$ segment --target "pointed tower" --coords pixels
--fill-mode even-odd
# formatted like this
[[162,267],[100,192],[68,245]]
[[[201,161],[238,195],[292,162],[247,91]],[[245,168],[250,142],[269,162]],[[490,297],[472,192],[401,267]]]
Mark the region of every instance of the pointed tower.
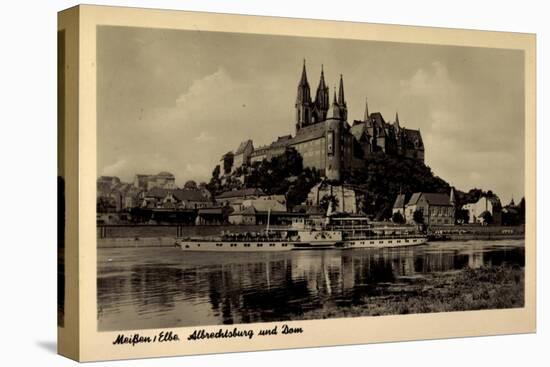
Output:
[[340,118],[345,121],[347,121],[347,105],[345,99],[344,93],[343,78],[342,74],[340,74],[340,78],[338,96],[338,104],[340,108]]
[[325,123],[326,129],[326,146],[325,150],[326,154],[325,177],[329,180],[338,181],[340,180],[343,167],[343,156],[342,158],[343,151],[342,147],[343,141],[342,137],[344,120],[342,120],[341,113],[342,113],[340,104],[338,103],[336,90],[334,90],[333,102],[331,107],[332,111],[332,118],[328,118]]
[[455,206],[456,202],[455,196],[454,187],[451,187],[450,196],[449,202],[454,206]]
[[312,120],[312,104],[309,84],[307,78],[305,59],[304,58],[302,74],[297,90],[297,96],[295,105],[296,111],[296,130],[299,130],[301,128],[310,124]]
[[366,123],[369,119],[370,114],[369,113],[368,103],[368,99],[366,96],[365,101],[365,107],[364,120]]
[[398,130],[400,129],[399,118],[397,110],[396,112],[395,121],[395,125]]
[[325,82],[323,66],[321,68],[321,74],[319,84],[317,89],[316,94],[314,105],[314,112],[313,116],[315,122],[318,122],[326,120],[328,110],[330,106],[329,103],[329,89]]
[[333,118],[340,119],[340,109],[339,105],[337,101],[337,97],[336,88],[334,88],[333,99],[332,106],[331,104],[332,116]]

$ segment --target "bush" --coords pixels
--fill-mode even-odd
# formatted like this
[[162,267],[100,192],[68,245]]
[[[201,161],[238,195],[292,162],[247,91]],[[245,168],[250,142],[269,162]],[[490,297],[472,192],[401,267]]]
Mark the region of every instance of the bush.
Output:
[[405,219],[401,213],[399,212],[394,212],[392,216],[392,220],[394,223],[401,224],[405,223]]

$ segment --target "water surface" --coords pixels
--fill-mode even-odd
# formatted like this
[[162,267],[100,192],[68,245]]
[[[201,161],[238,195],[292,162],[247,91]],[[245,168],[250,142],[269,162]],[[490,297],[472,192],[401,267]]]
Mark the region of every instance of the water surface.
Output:
[[280,253],[198,253],[184,252],[176,248],[98,248],[98,327],[99,331],[173,327],[295,320],[307,312],[330,307],[336,310],[368,302],[368,297],[379,295],[389,285],[399,285],[405,280],[410,283],[428,276],[437,276],[470,268],[498,266],[502,264],[524,266],[524,241],[504,240],[492,241],[443,242],[404,248],[339,250],[309,250]]

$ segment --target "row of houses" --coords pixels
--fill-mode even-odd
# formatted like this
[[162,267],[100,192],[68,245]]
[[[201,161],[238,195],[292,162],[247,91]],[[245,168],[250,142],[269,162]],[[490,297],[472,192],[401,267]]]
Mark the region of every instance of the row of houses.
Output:
[[[360,202],[364,201],[364,194],[352,187],[344,185],[335,185],[325,182],[319,183],[312,188],[303,204],[294,207],[292,212],[288,211],[285,195],[268,195],[258,188],[249,188],[224,192],[214,197],[203,185],[187,185],[183,188],[177,188],[171,179],[172,175],[162,171],[157,175],[149,175],[147,180],[144,175],[137,175],[133,183],[122,183],[118,177],[110,176],[101,176],[97,182],[97,213],[141,213],[142,220],[173,221],[180,221],[198,224],[266,224],[268,216],[271,216],[270,222],[280,224],[290,223],[296,217],[324,215],[324,208],[331,204],[331,212],[361,214]],[[432,193],[418,192],[408,196],[404,194],[398,195],[393,206],[392,214],[399,213],[406,223],[413,224],[417,222],[420,215],[425,225],[436,226],[452,225],[463,220],[457,214],[457,205],[454,189],[447,193]],[[491,224],[501,224],[503,215],[514,215],[515,205],[509,205],[503,208],[497,195],[482,197],[476,202],[463,205],[461,210],[466,211],[469,223],[487,223],[489,212]]]
[[269,214],[274,222],[286,222],[292,219],[293,213],[287,213],[286,200],[285,195],[267,195],[261,189],[251,188],[224,192],[214,198],[205,187],[178,188],[170,184],[166,186],[151,186],[139,181],[143,175],[136,175],[136,180],[132,183],[122,183],[118,177],[101,176],[97,182],[97,203],[98,221],[105,223],[114,223],[122,217],[127,218],[130,211],[133,215],[135,220],[144,221],[168,222],[173,221],[205,225],[210,224],[214,225],[226,223],[239,224],[266,224]]
[[452,225],[459,221],[464,221],[475,224],[494,224],[499,225],[503,223],[502,216],[508,212],[516,210],[513,203],[503,208],[499,198],[495,194],[480,197],[476,202],[469,203],[462,205],[460,209],[466,213],[459,218],[457,216],[457,204],[454,190],[452,187],[449,194],[441,193],[425,193],[421,192],[415,193],[407,199],[406,195],[402,194],[398,195],[394,203],[392,212],[401,214],[406,223],[415,223],[415,212],[419,212],[423,222],[427,225],[433,226]]

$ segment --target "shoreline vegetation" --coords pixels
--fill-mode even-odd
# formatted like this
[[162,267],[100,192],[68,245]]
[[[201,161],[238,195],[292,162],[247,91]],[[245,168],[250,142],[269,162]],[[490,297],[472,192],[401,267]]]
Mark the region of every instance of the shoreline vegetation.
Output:
[[412,279],[404,277],[397,283],[388,284],[379,295],[369,296],[360,306],[330,307],[307,312],[299,316],[299,320],[312,319],[321,319],[341,317],[376,316],[461,311],[496,309],[519,308],[524,306],[524,268],[516,265],[502,265],[493,267],[485,267],[442,273],[431,273],[421,278]]

